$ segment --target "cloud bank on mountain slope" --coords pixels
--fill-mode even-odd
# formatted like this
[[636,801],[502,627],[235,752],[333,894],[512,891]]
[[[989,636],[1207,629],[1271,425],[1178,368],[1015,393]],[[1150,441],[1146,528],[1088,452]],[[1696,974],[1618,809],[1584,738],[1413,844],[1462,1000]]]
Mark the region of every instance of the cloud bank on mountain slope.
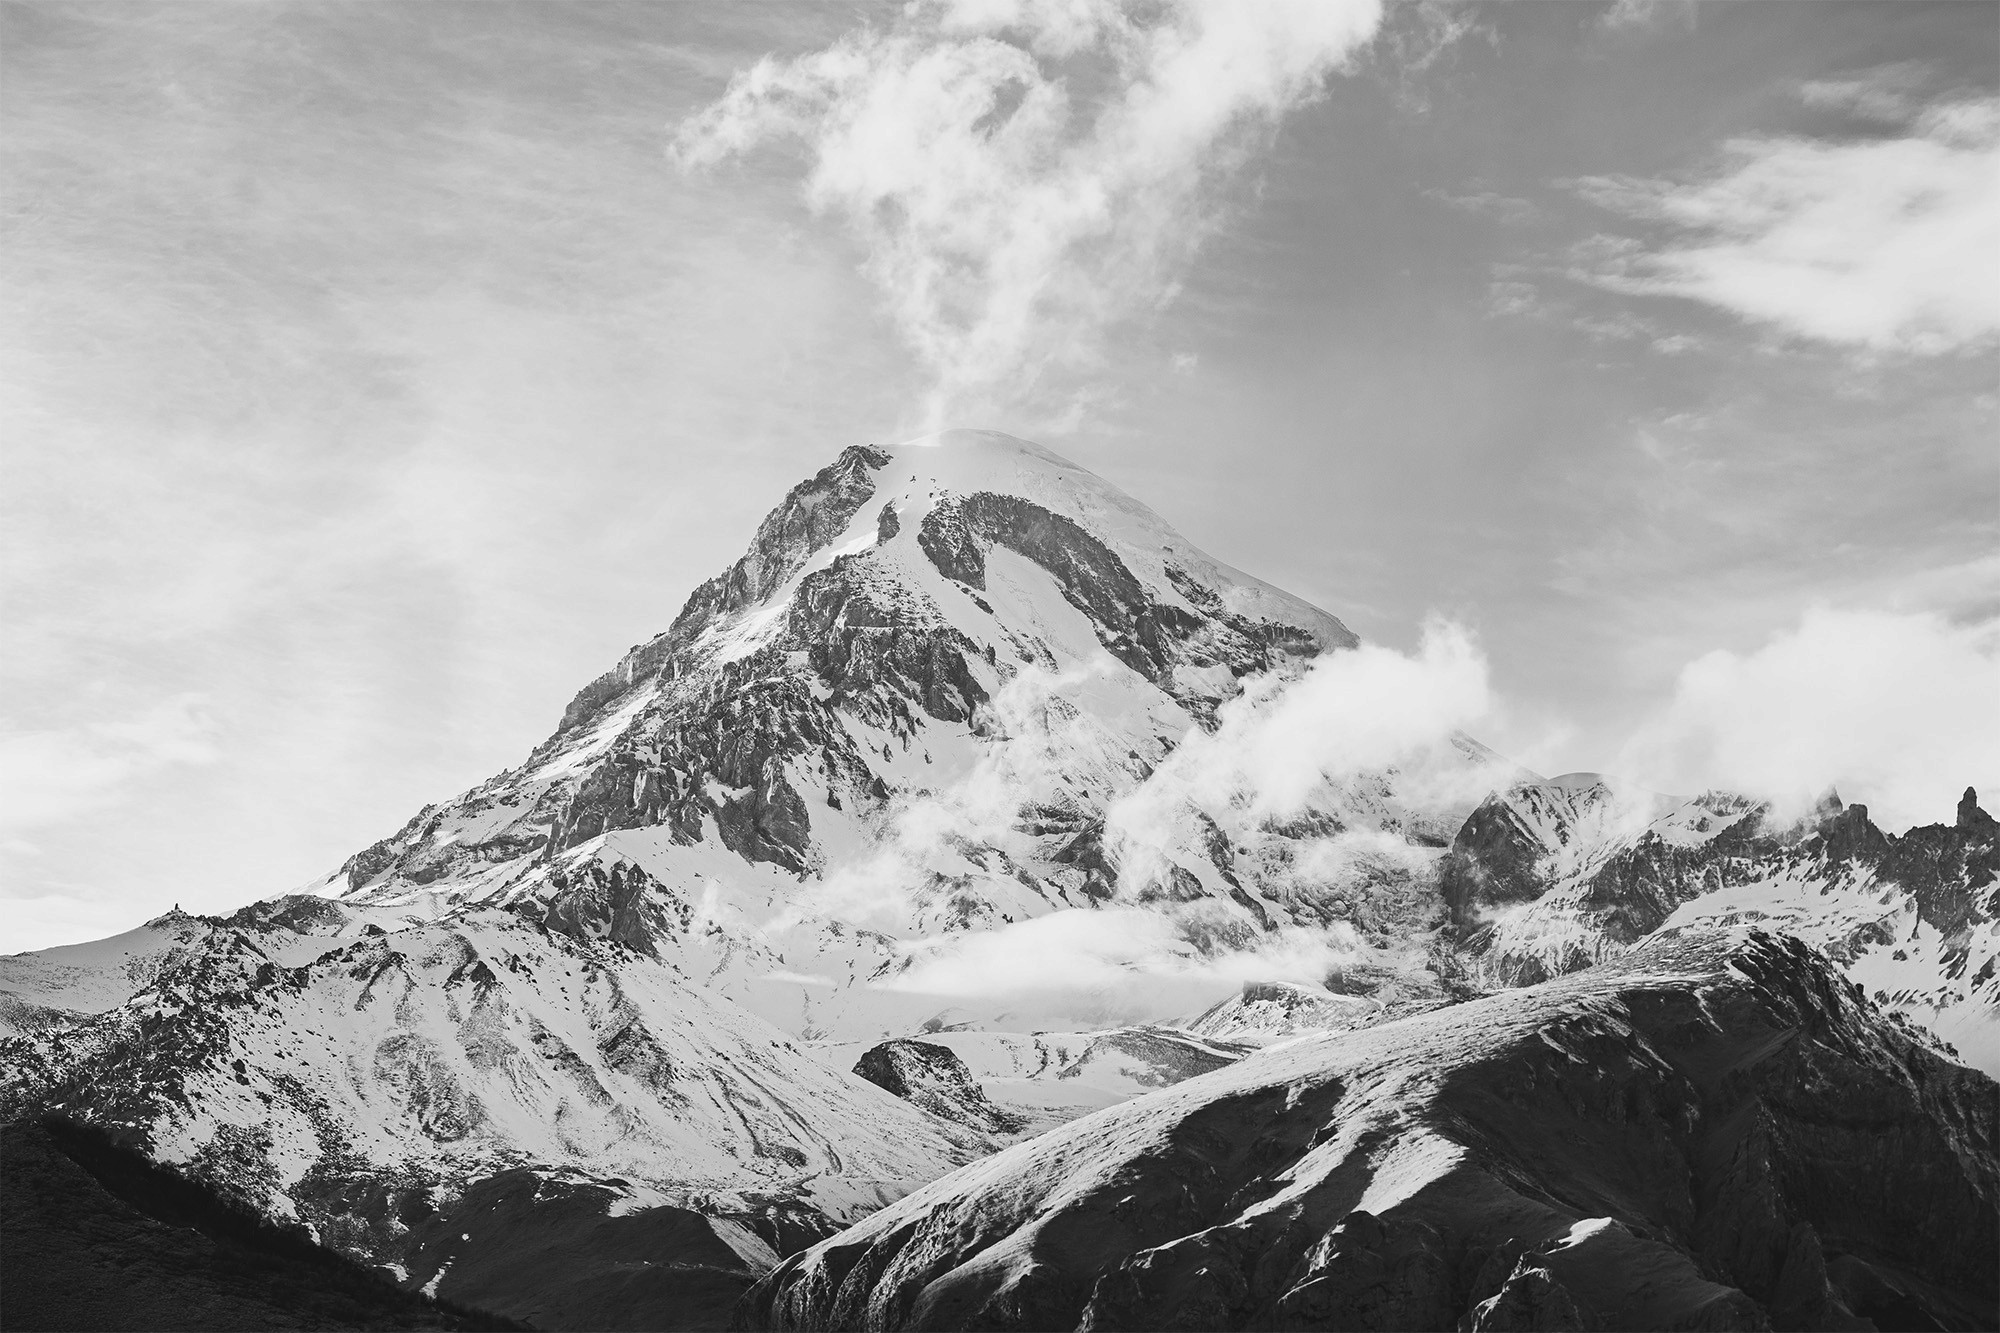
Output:
[[[1467,629],[1442,620],[1430,622],[1414,654],[1369,644],[1318,658],[1302,675],[1271,674],[1246,680],[1244,692],[1221,707],[1215,731],[1191,730],[1158,768],[1126,786],[1105,812],[1105,842],[1118,853],[1122,899],[1160,874],[1165,848],[1182,843],[1195,810],[1237,808],[1253,819],[1294,815],[1331,783],[1394,769],[1398,796],[1414,805],[1475,803],[1492,783],[1492,774],[1467,770],[1452,738],[1492,709],[1486,660]],[[1171,911],[1113,903],[1105,909],[1068,911],[911,945],[913,964],[888,986],[901,991],[1006,1004],[1016,1015],[1108,1021],[1171,1017],[1220,999],[1250,979],[1317,982],[1359,946],[1351,929],[1284,928],[1243,941],[1205,929],[1207,904],[1188,904]],[[1109,775],[1118,752],[1084,710],[1062,706],[1063,693],[1089,681],[1087,669],[1058,674],[1023,672],[997,699],[1004,737],[966,779],[906,810],[878,855],[858,870],[831,875],[827,889],[849,904],[880,910],[911,889],[926,861],[958,838],[992,837],[1012,823],[1024,797],[1078,769]],[[1392,834],[1357,828],[1307,842],[1299,851],[1299,870],[1329,885],[1373,874],[1418,871],[1433,855]]]
[[804,193],[812,210],[843,219],[866,248],[865,272],[881,288],[896,324],[934,376],[927,426],[1019,398],[1050,369],[1089,367],[1114,323],[1171,299],[1179,272],[1221,215],[1220,184],[1248,160],[1284,113],[1316,97],[1325,79],[1374,36],[1382,20],[1380,0],[1163,0],[1155,5],[1103,0],[913,0],[884,28],[867,27],[824,49],[788,61],[768,57],[734,79],[721,99],[679,127],[672,154],[685,167],[704,166],[775,140],[803,140],[810,162]]
[[1670,703],[1637,731],[1620,756],[1621,770],[1657,789],[1688,791],[1722,786],[1795,807],[1833,783],[1846,799],[1867,803],[1876,822],[1892,830],[1949,819],[1965,785],[2000,794],[2000,621],[1962,627],[1934,613],[1816,609],[1751,652],[1712,651],[1683,667]]
[[1425,626],[1420,646],[1414,655],[1371,644],[1321,657],[1296,681],[1274,673],[1246,680],[1243,691],[1219,710],[1216,731],[1191,733],[1155,772],[1107,811],[1107,836],[1134,852],[1127,865],[1137,868],[1142,849],[1160,846],[1193,809],[1243,805],[1253,819],[1294,815],[1326,783],[1394,768],[1398,793],[1413,804],[1439,806],[1479,800],[1492,778],[1454,762],[1450,742],[1455,732],[1487,715],[1493,706],[1486,660],[1468,629],[1435,618]]
[[1151,908],[1114,906],[1098,910],[1067,909],[988,930],[917,942],[912,949],[914,964],[881,988],[970,1005],[998,1005],[1012,1021],[1031,1025],[1075,1023],[1091,1025],[1170,1020],[1197,1012],[1254,981],[1290,981],[1316,986],[1360,948],[1358,936],[1341,922],[1325,929],[1283,928],[1244,948],[1205,952],[1190,943],[1175,918]]
[[989,740],[969,770],[946,782],[905,795],[894,809],[871,853],[853,862],[835,866],[800,897],[801,910],[891,928],[905,917],[911,894],[937,864],[953,859],[957,846],[998,842],[1014,825],[1024,804],[1060,801],[1068,784],[1081,778],[1107,790],[1132,783],[1124,741],[1095,717],[1087,696],[1092,686],[1126,669],[1106,652],[1059,672],[1032,663],[1021,668],[980,709],[981,726]]
[[[1318,981],[1362,946],[1353,930],[1285,928],[1245,938],[1203,929],[1215,903],[1139,906],[1130,899],[1162,871],[1167,849],[1184,844],[1197,810],[1285,818],[1347,779],[1390,772],[1399,801],[1414,808],[1471,806],[1502,776],[1465,760],[1453,738],[1503,714],[1476,638],[1456,623],[1431,621],[1414,653],[1370,645],[1321,657],[1302,674],[1254,677],[1219,712],[1215,731],[1191,730],[1157,768],[1118,787],[1105,812],[1105,844],[1117,854],[1122,902],[908,943],[911,964],[887,988],[1007,1008],[1016,1019],[1115,1021],[1172,1018],[1223,997],[1248,980]],[[1668,699],[1622,748],[1612,780],[1630,796],[1602,814],[1632,835],[1659,813],[1652,791],[1690,794],[1718,786],[1772,802],[1788,818],[1829,785],[1868,805],[1878,823],[1893,830],[1948,818],[1966,784],[2000,792],[2000,623],[1963,627],[1932,613],[1815,610],[1753,652],[1714,651],[1685,665]],[[964,777],[906,805],[873,858],[830,875],[812,910],[891,916],[952,846],[1000,837],[1026,798],[1045,795],[1080,772],[1110,785],[1122,750],[1077,693],[1117,667],[1108,661],[1062,673],[1025,671],[994,699],[996,743]],[[1328,888],[1425,874],[1435,854],[1395,833],[1354,827],[1301,845],[1293,871]]]

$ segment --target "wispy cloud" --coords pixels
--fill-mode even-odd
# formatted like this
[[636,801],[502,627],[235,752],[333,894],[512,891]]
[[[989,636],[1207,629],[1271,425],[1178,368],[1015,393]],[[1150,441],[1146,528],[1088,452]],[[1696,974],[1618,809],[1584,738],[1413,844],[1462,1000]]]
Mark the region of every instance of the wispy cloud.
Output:
[[912,901],[920,888],[939,867],[963,869],[960,851],[967,846],[1002,840],[1026,804],[1067,802],[1073,787],[1120,791],[1137,781],[1136,765],[1129,759],[1126,741],[1095,717],[1089,695],[1092,684],[1125,669],[1103,652],[1062,672],[1031,665],[1016,672],[980,711],[980,726],[990,740],[971,766],[948,780],[907,795],[891,811],[873,848],[865,856],[833,866],[800,897],[800,909],[896,928],[909,920]]
[[1707,303],[1784,334],[1869,349],[1938,354],[1989,341],[2000,329],[2000,99],[1960,99],[1917,108],[1907,73],[1899,65],[1882,78],[1810,83],[1802,91],[1807,102],[1901,124],[1896,136],[1830,140],[1789,136],[1739,138],[1727,144],[1718,170],[1680,179],[1597,176],[1576,183],[1584,197],[1615,213],[1656,227],[1650,238],[1604,238],[1582,255],[1573,277],[1629,294],[1681,297]]
[[[212,763],[218,756],[216,729],[202,696],[187,693],[122,720],[96,723],[65,730],[35,730],[0,734],[0,830],[20,831],[68,818],[118,798],[124,785],[161,767]],[[8,850],[33,853],[33,844],[19,843]]]
[[1286,929],[1261,938],[1245,949],[1205,955],[1187,942],[1174,918],[1151,909],[1117,907],[1101,910],[1066,910],[984,931],[925,941],[915,951],[911,966],[883,985],[883,989],[1007,1007],[1011,1020],[1102,1023],[1169,1019],[1192,1014],[1237,990],[1246,981],[1322,982],[1336,964],[1352,958],[1361,945],[1355,933],[1338,923],[1330,929]]
[[1799,99],[1809,106],[1843,113],[1863,121],[1895,126],[1903,126],[1919,118],[1930,91],[1931,75],[1921,62],[1907,61],[1886,65],[1852,75],[1807,81],[1799,87]]
[[1599,18],[1598,25],[1605,30],[1642,32],[1674,25],[1693,27],[1698,20],[1697,0],[1616,0]]
[[866,246],[866,272],[882,291],[897,325],[936,379],[925,414],[934,425],[946,416],[1021,403],[1049,370],[1089,367],[1115,324],[1172,299],[1177,275],[1222,214],[1219,189],[1287,111],[1318,96],[1324,80],[1375,34],[1382,16],[1377,0],[1170,1],[1141,7],[1109,0],[917,0],[884,29],[867,28],[791,61],[766,58],[736,78],[723,98],[682,125],[673,152],[684,167],[700,167],[773,140],[802,139],[809,155],[805,198],[815,211],[842,218]]

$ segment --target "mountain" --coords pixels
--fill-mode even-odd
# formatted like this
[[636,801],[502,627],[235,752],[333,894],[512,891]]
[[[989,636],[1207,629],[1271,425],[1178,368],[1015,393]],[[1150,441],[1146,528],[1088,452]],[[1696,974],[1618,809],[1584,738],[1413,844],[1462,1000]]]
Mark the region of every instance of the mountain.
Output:
[[1874,1007],[1824,959],[1793,939],[1679,931],[1577,975],[1341,1035],[1301,1039],[1061,1127],[952,1174],[783,1263],[754,1289],[738,1316],[743,1327],[791,1329],[1738,1329],[1987,1328],[2000,1310],[1993,1256],[2000,1243],[2000,1087],[1947,1059]]
[[1277,799],[1248,759],[1286,705],[1368,654],[1334,616],[1201,554],[1143,505],[1039,446],[990,432],[952,431],[899,445],[851,447],[781,500],[739,561],[695,590],[672,622],[576,695],[553,734],[520,764],[418,815],[317,884],[215,918],[172,913],[110,940],[0,959],[0,1116],[86,1119],[221,1194],[437,1295],[547,1327],[722,1327],[736,1298],[783,1259],[956,1170],[1106,1108],[1136,1106],[1319,1034],[1372,1031],[1645,957],[1663,931],[1776,926],[1808,938],[1889,1009],[1956,1042],[1963,1059],[2000,1070],[1992,1025],[1995,828],[1970,792],[1954,824],[1889,838],[1836,798],[1800,822],[1742,796],[1651,796],[1588,773],[1542,780],[1460,734],[1392,763],[1349,762],[1315,737]]
[[[741,560],[695,591],[671,625],[577,695],[554,735],[518,767],[418,816],[396,835],[357,854],[319,892],[283,895],[221,919],[171,914],[114,940],[0,960],[0,1017],[13,1032],[0,1073],[0,1107],[85,1116],[224,1192],[439,1293],[539,1319],[601,1317],[597,1307],[531,1308],[493,1252],[454,1235],[472,1198],[562,1202],[573,1223],[538,1249],[586,1267],[610,1230],[677,1209],[670,1264],[743,1283],[793,1248],[1018,1135],[1224,1059],[1195,1039],[1079,1036],[983,1117],[943,1117],[883,1090],[819,1045],[899,1036],[965,1019],[955,998],[893,987],[927,944],[1061,911],[1094,913],[1118,892],[1173,924],[1170,951],[1184,959],[1268,926],[1279,901],[1245,892],[1219,828],[1196,824],[1145,883],[1122,884],[1106,810],[1226,702],[1242,677],[1302,671],[1315,655],[1355,643],[1334,617],[1204,556],[1141,505],[1043,449],[1005,436],[957,431],[890,449],[852,448],[783,499]],[[1354,802],[1376,823],[1400,817],[1380,782]],[[892,875],[906,890],[878,903],[855,891]]]
[[1751,925],[1784,929],[1826,951],[1877,998],[1936,1033],[1976,1066],[2000,1075],[2000,827],[1967,789],[1952,820],[1888,836],[1870,822],[1865,805],[1846,805],[1831,791],[1801,820],[1777,820],[1768,804],[1717,791],[1681,801],[1623,789],[1589,774],[1544,783],[1523,783],[1490,795],[1468,819],[1440,867],[1440,884],[1462,953],[1476,975],[1492,984],[1529,984],[1615,956],[1664,927]]

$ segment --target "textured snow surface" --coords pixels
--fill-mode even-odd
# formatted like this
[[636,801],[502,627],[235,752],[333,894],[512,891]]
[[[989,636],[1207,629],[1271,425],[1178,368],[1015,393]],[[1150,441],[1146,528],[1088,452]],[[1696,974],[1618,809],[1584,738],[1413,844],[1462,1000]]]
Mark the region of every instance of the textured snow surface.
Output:
[[[833,1217],[857,1216],[988,1146],[811,1057],[782,1032],[683,978],[670,965],[554,935],[501,912],[468,912],[442,923],[364,939],[229,997],[233,1013],[223,1038],[171,1072],[185,1103],[152,1121],[155,1148],[166,1160],[191,1160],[228,1125],[259,1125],[271,1136],[257,1167],[264,1185],[281,1196],[326,1159],[347,1156],[445,1178],[465,1178],[525,1161],[624,1179],[681,1205],[751,1207],[768,1197],[803,1198]],[[197,1000],[172,989],[147,993],[84,1035],[106,1045],[134,1038],[133,1026],[171,1040],[175,1026],[198,1022]]]

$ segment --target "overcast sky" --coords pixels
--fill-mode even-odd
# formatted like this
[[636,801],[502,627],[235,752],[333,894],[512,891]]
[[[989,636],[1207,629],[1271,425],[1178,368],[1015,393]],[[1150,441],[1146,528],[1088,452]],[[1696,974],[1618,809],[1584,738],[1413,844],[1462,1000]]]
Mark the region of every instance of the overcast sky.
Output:
[[0,4],[6,227],[0,562],[0,950],[106,935],[168,908],[222,911],[318,877],[416,811],[522,758],[581,685],[670,620],[690,588],[739,554],[765,509],[844,446],[954,421],[1038,438],[1142,498],[1212,554],[1316,600],[1371,641],[1411,648],[1434,613],[1475,634],[1502,705],[1479,734],[1546,772],[1615,768],[1667,789],[1836,782],[1898,826],[1944,818],[1965,783],[2000,784],[2000,449],[1995,443],[2000,295],[2000,7],[1991,4],[1551,3],[1272,8],[1167,4],[1136,25],[1097,1],[922,6],[651,3]]

